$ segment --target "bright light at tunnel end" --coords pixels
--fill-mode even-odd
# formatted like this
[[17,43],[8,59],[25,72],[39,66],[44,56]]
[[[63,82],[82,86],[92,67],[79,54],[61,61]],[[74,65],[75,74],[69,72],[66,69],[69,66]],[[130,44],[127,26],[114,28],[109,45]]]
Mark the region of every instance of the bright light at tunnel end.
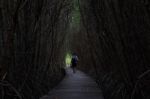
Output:
[[71,66],[71,59],[72,57],[70,53],[67,53],[65,57],[65,64],[67,68]]

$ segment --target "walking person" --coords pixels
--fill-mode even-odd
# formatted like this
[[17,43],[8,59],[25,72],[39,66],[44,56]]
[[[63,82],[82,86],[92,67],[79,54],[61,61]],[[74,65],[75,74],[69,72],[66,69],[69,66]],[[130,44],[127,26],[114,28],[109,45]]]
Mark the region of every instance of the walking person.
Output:
[[71,63],[71,67],[73,71],[74,74],[76,72],[76,68],[78,60],[79,60],[77,55],[75,54],[77,53],[73,53],[72,56]]

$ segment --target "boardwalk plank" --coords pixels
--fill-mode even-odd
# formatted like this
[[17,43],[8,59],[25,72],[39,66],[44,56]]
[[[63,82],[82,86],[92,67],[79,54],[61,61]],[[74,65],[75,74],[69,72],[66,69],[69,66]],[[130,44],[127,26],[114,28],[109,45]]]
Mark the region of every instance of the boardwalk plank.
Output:
[[66,72],[67,73],[65,78],[64,79],[58,86],[48,93],[49,94],[39,99],[103,99],[102,93],[98,86],[97,86],[96,82],[95,82],[88,76],[82,72],[80,71],[78,71],[74,74],[71,69],[67,69]]

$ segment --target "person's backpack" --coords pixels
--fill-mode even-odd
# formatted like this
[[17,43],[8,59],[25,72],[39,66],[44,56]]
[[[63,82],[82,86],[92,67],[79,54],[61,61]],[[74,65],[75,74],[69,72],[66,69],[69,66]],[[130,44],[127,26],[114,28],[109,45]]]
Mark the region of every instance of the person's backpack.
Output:
[[72,63],[77,63],[77,61],[76,57],[72,57]]

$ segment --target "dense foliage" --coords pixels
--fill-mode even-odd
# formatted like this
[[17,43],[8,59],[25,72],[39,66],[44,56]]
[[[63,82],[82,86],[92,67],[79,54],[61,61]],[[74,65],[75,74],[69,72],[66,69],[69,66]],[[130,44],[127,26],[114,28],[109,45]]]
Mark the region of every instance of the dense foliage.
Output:
[[65,63],[65,55],[69,54],[73,52],[77,52],[79,57],[79,63],[78,68],[88,73],[95,78],[100,87],[102,88],[105,99],[150,99],[150,85],[149,87],[150,79],[150,33],[150,26],[149,22],[150,18],[150,2],[147,0],[0,0],[0,99],[37,99],[58,83],[62,78],[64,74],[62,68]]
[[141,1],[143,0],[85,0],[79,1],[80,9],[82,20],[82,25],[81,30],[76,38],[77,39],[75,44],[78,49],[76,49],[79,53],[82,64],[81,64],[80,68],[94,76],[98,83],[102,87],[105,99],[149,99],[150,97],[149,92],[150,94],[150,85],[149,87],[150,79],[150,65],[149,67],[150,61],[150,34],[149,36],[150,28],[149,20],[150,18],[149,12],[150,6],[150,2],[147,0]]
[[61,53],[67,50],[63,46],[65,43],[66,34],[66,29],[68,22],[68,16],[70,12],[70,3],[66,0],[0,0],[0,99],[37,99],[55,85],[62,79],[64,71],[62,69],[63,65],[63,57],[65,53]]

